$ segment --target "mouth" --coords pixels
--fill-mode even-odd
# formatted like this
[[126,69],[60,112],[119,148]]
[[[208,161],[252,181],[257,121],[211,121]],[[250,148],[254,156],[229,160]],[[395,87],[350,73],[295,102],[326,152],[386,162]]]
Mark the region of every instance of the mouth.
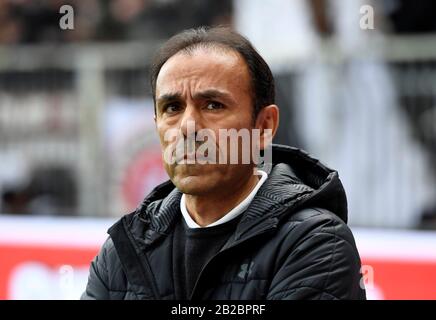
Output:
[[[185,153],[181,155],[175,155],[175,163],[178,164],[203,164],[205,163],[204,162],[209,161],[211,160],[208,154],[208,151],[203,154],[198,154],[195,152],[191,152],[189,153]],[[200,161],[204,163],[198,163],[200,162],[198,161]]]

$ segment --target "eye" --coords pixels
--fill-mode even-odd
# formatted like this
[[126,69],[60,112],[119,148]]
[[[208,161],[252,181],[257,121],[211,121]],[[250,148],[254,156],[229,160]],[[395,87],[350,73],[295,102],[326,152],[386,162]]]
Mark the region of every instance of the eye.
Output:
[[211,101],[207,103],[206,108],[208,110],[215,110],[222,109],[224,107],[223,104],[219,103],[220,102]]
[[175,103],[170,103],[166,105],[165,105],[163,109],[163,112],[169,114],[173,114],[181,110],[181,106],[179,104]]

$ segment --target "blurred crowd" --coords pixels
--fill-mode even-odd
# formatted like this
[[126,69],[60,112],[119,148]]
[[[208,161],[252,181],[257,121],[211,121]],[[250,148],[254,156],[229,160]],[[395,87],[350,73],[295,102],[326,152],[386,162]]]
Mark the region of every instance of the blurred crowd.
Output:
[[[72,0],[0,0],[0,43],[8,44],[44,42],[73,42],[160,39],[166,38],[182,29],[200,25],[232,25],[232,0],[209,1],[195,0]],[[431,0],[412,1],[408,0],[384,0],[379,2],[386,16],[390,22],[389,29],[394,32],[406,33],[435,31],[436,27],[436,20],[433,15],[436,10],[436,3]],[[318,27],[319,31],[328,33],[330,27],[326,16],[325,5],[326,1],[320,0],[308,0]],[[71,5],[74,10],[74,29],[64,33],[59,26],[59,20],[62,15],[59,11],[60,7],[65,4]]]
[[[46,42],[70,42],[157,39],[166,38],[181,29],[202,25],[231,24],[231,0],[212,1],[190,0],[75,0],[68,1],[58,0],[0,0],[0,43],[8,44]],[[59,27],[59,20],[62,15],[59,11],[60,7],[66,4],[71,5],[74,11],[74,29],[64,33]]]

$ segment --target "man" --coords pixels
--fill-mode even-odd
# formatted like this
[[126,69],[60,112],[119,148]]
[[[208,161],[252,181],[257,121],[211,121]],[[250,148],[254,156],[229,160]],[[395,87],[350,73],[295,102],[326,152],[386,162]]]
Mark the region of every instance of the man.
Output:
[[[365,299],[365,291],[360,285],[360,260],[351,231],[346,225],[347,217],[346,197],[337,173],[298,149],[276,145],[272,146],[272,164],[256,169],[259,157],[255,156],[257,148],[264,151],[265,159],[278,126],[279,110],[274,103],[274,80],[268,65],[244,37],[226,28],[200,28],[183,32],[170,39],[157,54],[151,69],[151,84],[155,107],[155,120],[162,147],[164,164],[170,180],[156,187],[145,199],[136,211],[125,216],[108,230],[110,236],[91,265],[88,284],[82,299]],[[238,138],[237,143],[227,143],[231,134],[220,140],[221,132],[237,132],[248,131],[252,133],[248,147]],[[198,141],[205,141],[205,129],[208,134],[208,149],[202,153],[197,152],[204,146]],[[229,159],[236,149],[236,162]],[[253,156],[247,161],[243,161],[247,152]],[[169,139],[169,132],[178,133]]]

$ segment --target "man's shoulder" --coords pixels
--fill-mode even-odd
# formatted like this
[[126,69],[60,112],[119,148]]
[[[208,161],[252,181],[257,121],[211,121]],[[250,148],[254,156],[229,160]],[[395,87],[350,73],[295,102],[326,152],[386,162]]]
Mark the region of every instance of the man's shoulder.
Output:
[[125,214],[116,221],[116,222],[111,225],[107,231],[108,235],[109,235],[106,240],[101,247],[100,251],[99,256],[106,261],[112,259],[119,260],[116,248],[114,242],[113,237],[117,238],[121,230],[126,230],[125,227],[132,228],[132,225],[137,224],[141,222],[136,211]]
[[318,207],[310,207],[308,208],[301,209],[297,211],[292,215],[291,215],[287,221],[288,223],[301,224],[315,224],[321,222],[325,222],[327,221],[335,224],[342,225],[346,225],[346,223],[333,212],[327,209]]
[[280,242],[276,247],[278,251],[277,263],[279,270],[269,295],[271,299],[365,299],[365,292],[360,286],[360,275],[361,261],[352,233],[344,221],[339,218],[335,213],[325,209],[317,208],[307,208],[297,212],[286,221],[280,228],[281,235]]
[[[144,212],[141,212],[138,208],[137,210],[127,213],[120,217],[116,222],[111,225],[107,231],[108,235],[112,235],[121,231],[129,230],[131,233],[140,226],[142,227],[150,225],[150,219],[149,215]],[[113,247],[113,240],[112,245]]]
[[350,229],[346,223],[332,211],[322,208],[313,207],[300,210],[291,215],[283,225],[280,232],[286,232],[285,236],[296,242],[301,242],[311,237],[318,235],[330,235],[335,238],[349,242],[353,246],[355,246],[354,238]]
[[108,261],[115,262],[119,259],[112,239],[109,235],[103,244],[100,249],[99,255],[98,255],[100,262],[102,262],[106,267],[107,269]]

